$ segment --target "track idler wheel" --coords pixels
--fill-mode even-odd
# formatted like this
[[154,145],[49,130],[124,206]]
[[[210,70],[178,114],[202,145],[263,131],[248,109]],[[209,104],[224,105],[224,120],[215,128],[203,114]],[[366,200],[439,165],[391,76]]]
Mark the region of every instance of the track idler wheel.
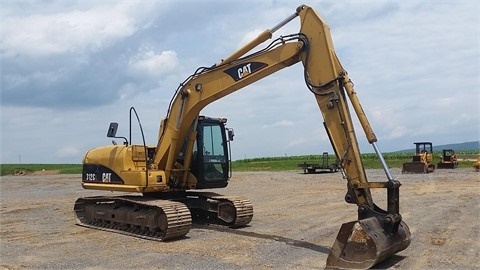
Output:
[[341,228],[334,243],[326,263],[326,269],[367,269],[372,267],[383,260],[408,247],[410,243],[410,232],[408,227],[402,220],[396,233],[387,234],[380,224],[376,217],[368,218],[342,224]]

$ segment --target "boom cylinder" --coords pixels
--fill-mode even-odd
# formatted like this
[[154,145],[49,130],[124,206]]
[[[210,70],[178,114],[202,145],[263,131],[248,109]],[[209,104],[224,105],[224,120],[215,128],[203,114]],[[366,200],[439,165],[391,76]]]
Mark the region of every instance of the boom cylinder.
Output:
[[296,12],[285,19],[276,25],[271,29],[267,29],[260,33],[256,38],[252,40],[244,46],[236,51],[226,58],[221,60],[220,62],[215,65],[218,66],[224,63],[226,63],[230,62],[239,58],[260,44],[271,38],[274,32],[281,28],[292,20],[298,16],[298,13]]

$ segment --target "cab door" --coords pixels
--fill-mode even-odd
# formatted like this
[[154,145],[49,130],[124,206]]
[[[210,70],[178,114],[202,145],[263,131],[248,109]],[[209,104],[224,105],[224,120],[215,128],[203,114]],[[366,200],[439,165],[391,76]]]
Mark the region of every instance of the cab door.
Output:
[[192,173],[197,177],[197,189],[214,188],[219,188],[227,186],[230,173],[230,169],[229,150],[224,121],[220,119],[213,119],[204,117],[199,119],[197,129],[197,139],[194,148],[193,158],[191,168]]

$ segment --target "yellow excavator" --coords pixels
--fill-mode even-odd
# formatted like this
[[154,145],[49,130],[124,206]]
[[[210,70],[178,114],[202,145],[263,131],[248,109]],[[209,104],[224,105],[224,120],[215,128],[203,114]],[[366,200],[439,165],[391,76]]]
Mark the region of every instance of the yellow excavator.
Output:
[[[132,144],[126,137],[116,137],[117,123],[111,123],[107,133],[107,137],[122,138],[124,143],[91,149],[84,155],[82,183],[83,188],[110,191],[130,192],[125,195],[85,197],[77,199],[74,209],[78,225],[160,241],[182,238],[190,229],[192,222],[214,223],[230,227],[241,227],[249,223],[253,216],[253,206],[247,198],[225,196],[201,189],[225,188],[230,176],[230,151],[229,142],[233,137],[233,131],[226,128],[226,119],[205,117],[200,115],[202,109],[207,105],[291,65],[302,62],[304,69],[303,76],[307,87],[317,102],[324,120],[323,124],[340,163],[342,174],[346,180],[347,190],[345,197],[346,203],[357,204],[359,219],[342,225],[326,262],[326,268],[369,268],[409,246],[411,235],[399,212],[399,181],[393,179],[376,143],[377,139],[361,106],[351,81],[336,55],[328,25],[313,9],[301,4],[294,13],[271,29],[264,30],[259,36],[224,59],[209,67],[199,68],[178,87],[169,105],[166,118],[161,121],[157,146]],[[377,153],[386,175],[387,181],[373,182],[367,181],[348,104],[348,99],[356,114],[369,142]],[[271,38],[273,33],[296,17],[300,18],[300,29],[298,33],[280,37],[256,52],[248,53],[254,48]],[[374,203],[371,192],[372,188],[386,189],[387,209],[382,209]],[[137,117],[135,109],[131,107],[130,114],[132,120],[132,111]]]

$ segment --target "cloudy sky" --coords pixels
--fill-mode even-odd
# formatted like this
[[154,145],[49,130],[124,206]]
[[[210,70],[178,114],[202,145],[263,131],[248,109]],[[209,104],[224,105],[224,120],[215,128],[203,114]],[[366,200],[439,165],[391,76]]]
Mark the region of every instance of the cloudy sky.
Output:
[[[435,145],[480,140],[480,80],[479,64],[480,4],[476,1],[251,1],[62,1],[4,0],[1,9],[1,45],[0,49],[1,73],[1,163],[80,163],[84,153],[90,148],[111,144],[106,135],[108,124],[113,121],[120,122],[119,134],[128,137],[129,108],[133,106],[139,114],[148,144],[156,145],[160,118],[165,116],[169,102],[179,84],[200,66],[210,66],[227,56],[265,29],[270,28],[293,13],[299,4],[304,3],[313,7],[329,23],[338,57],[354,82],[359,98],[379,140],[378,145],[383,152],[412,148],[414,141],[431,140]],[[232,145],[233,159],[273,156],[316,154],[332,150],[322,125],[322,119],[312,94],[304,86],[301,63],[268,77],[210,105],[201,112],[205,115],[228,117],[228,126],[235,129],[235,140]],[[298,18],[274,34],[277,36],[298,32]],[[373,152],[362,131],[356,123],[359,142],[362,152]],[[133,143],[141,143],[141,138],[134,132]]]

